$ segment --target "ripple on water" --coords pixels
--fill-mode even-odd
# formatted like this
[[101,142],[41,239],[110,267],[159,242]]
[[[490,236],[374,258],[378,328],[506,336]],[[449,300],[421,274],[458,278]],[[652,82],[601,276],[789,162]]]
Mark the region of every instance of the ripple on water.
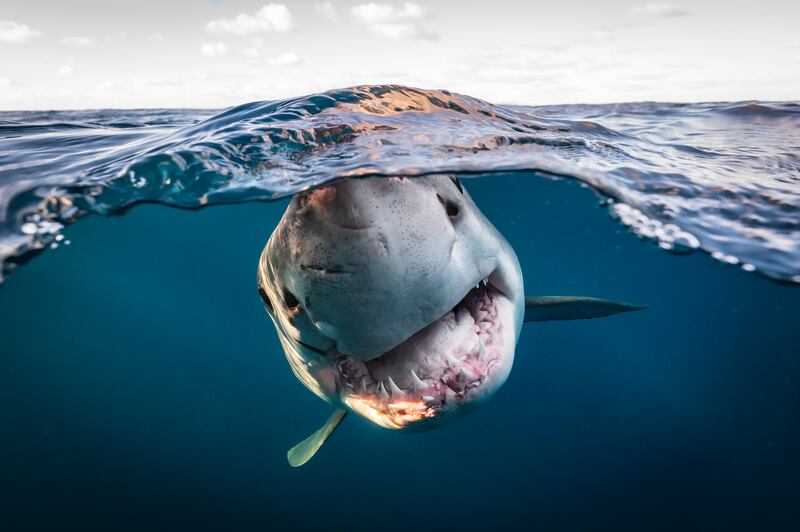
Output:
[[786,281],[800,283],[800,107],[795,103],[762,102],[682,104],[638,103],[533,107],[501,106],[446,91],[431,91],[398,86],[361,86],[279,101],[247,103],[218,113],[188,110],[129,110],[0,113],[0,260],[7,275],[18,258],[58,242],[54,240],[62,226],[90,213],[112,214],[144,200],[193,209],[217,203],[270,200],[295,193],[340,177],[375,175],[418,175],[428,173],[489,174],[510,171],[528,171],[576,178],[612,200],[610,213],[637,234],[676,254],[701,248],[719,260]]

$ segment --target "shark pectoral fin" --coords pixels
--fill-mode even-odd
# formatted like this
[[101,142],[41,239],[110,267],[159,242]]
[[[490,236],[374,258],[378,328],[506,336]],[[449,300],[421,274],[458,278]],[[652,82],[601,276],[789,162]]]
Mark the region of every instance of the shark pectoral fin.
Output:
[[587,319],[609,316],[620,313],[643,309],[647,307],[587,297],[543,296],[539,297],[525,297],[525,309],[524,322]]
[[290,449],[287,453],[287,457],[289,464],[293,467],[297,467],[301,466],[310,460],[321,447],[326,440],[338,426],[348,411],[336,409],[333,413],[322,427],[305,439]]

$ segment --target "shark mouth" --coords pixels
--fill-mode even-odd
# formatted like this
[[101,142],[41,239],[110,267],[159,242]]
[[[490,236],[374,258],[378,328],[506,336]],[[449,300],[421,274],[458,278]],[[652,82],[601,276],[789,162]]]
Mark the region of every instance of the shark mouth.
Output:
[[438,417],[467,403],[476,401],[491,394],[504,380],[510,367],[514,346],[513,305],[500,289],[493,284],[494,274],[477,283],[456,306],[443,316],[384,354],[366,361],[342,354],[336,360],[334,366],[338,373],[340,399],[351,409],[386,428],[403,428],[413,423]]

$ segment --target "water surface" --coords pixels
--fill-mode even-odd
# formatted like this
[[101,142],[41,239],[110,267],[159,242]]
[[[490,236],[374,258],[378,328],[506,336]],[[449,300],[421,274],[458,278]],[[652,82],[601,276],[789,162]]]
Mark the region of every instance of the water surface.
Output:
[[513,107],[496,105],[445,91],[427,91],[397,86],[363,86],[280,101],[250,103],[218,113],[178,110],[0,113],[0,256],[6,272],[21,258],[48,245],[61,226],[87,213],[114,213],[143,200],[196,209],[209,204],[278,198],[340,177],[374,175],[416,175],[435,172],[487,173],[514,170],[532,170],[576,178],[608,197],[612,214],[638,233],[657,240],[664,249],[683,251],[701,247],[720,260],[782,280],[800,282],[800,103],[753,102],[693,104],[638,103],[594,106]]

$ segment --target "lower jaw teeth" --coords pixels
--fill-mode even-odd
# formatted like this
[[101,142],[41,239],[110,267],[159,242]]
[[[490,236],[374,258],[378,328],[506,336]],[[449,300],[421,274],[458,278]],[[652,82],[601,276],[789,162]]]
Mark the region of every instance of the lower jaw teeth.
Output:
[[482,338],[479,337],[479,350],[478,357],[480,361],[485,362],[487,361],[488,357],[488,351]]
[[[346,385],[354,393],[360,396],[372,396],[386,402],[394,400],[421,400],[428,403],[434,399],[428,390],[435,391],[437,380],[445,384],[448,389],[451,385],[456,386],[462,392],[473,386],[476,381],[483,381],[472,369],[466,365],[470,360],[477,361],[486,366],[488,371],[490,355],[487,343],[486,331],[481,330],[477,338],[477,353],[472,355],[463,361],[448,352],[444,356],[444,368],[445,375],[435,380],[423,380],[414,369],[409,369],[407,378],[403,382],[407,382],[402,389],[390,375],[379,379],[366,375],[361,375],[356,382],[347,380]],[[429,392],[422,395],[418,395],[424,392]]]
[[[381,365],[371,368],[362,361],[347,356],[338,368],[351,394],[366,400],[379,401],[387,405],[401,404],[405,401],[430,403],[437,401],[436,397],[445,402],[455,398],[463,398],[464,394],[482,383],[496,362],[492,360],[487,345],[493,343],[493,331],[495,327],[496,310],[488,291],[476,294],[477,299],[468,299],[466,304],[460,304],[453,310],[455,323],[463,325],[463,320],[471,316],[473,330],[477,341],[466,347],[468,355],[461,354],[462,360],[452,353],[446,351],[436,366],[441,364],[441,368],[432,370],[424,381],[415,370],[409,368],[406,374],[395,378],[385,374],[393,370],[393,361],[381,370]],[[488,279],[482,279],[475,288],[488,287]],[[387,376],[378,378],[373,372],[382,373]]]

